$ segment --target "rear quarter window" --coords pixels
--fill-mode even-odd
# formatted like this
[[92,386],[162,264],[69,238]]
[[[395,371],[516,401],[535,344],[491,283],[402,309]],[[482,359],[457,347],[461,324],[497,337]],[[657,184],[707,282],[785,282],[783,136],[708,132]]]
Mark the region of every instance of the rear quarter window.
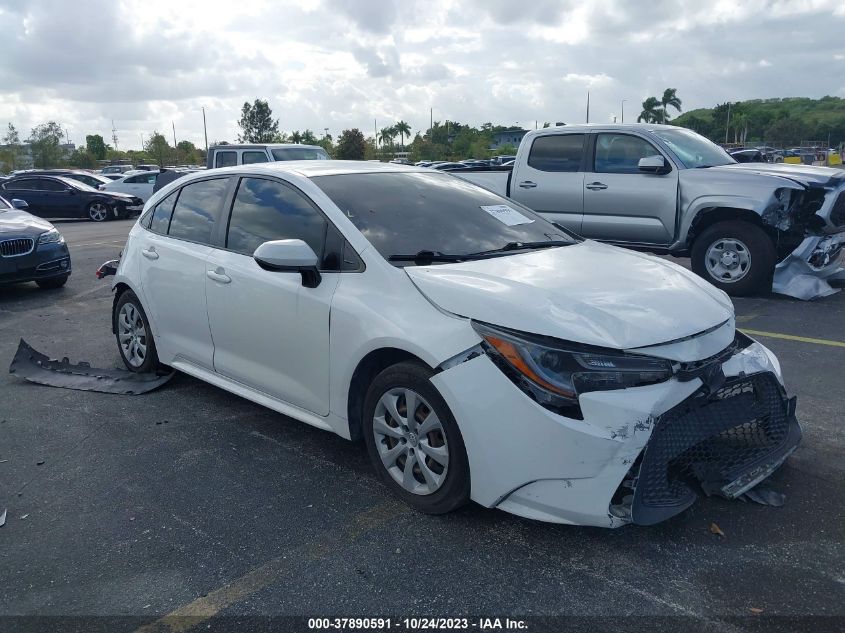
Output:
[[237,164],[237,151],[217,151],[215,154],[215,168],[225,167],[234,166]]
[[538,137],[533,141],[529,155],[528,162],[529,166],[541,171],[552,172],[578,172],[581,166],[585,138],[585,134],[562,134],[560,135],[551,135]]
[[190,183],[181,188],[172,216],[168,233],[169,236],[202,244],[211,244],[215,226],[219,219],[229,178],[217,178]]

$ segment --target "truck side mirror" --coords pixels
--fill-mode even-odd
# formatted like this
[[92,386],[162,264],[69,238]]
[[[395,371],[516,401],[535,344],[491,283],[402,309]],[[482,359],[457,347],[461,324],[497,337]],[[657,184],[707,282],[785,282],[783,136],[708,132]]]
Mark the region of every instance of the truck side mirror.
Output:
[[660,155],[655,155],[641,158],[638,163],[639,172],[655,174],[663,174],[668,173],[669,170],[666,164],[666,161],[664,157]]

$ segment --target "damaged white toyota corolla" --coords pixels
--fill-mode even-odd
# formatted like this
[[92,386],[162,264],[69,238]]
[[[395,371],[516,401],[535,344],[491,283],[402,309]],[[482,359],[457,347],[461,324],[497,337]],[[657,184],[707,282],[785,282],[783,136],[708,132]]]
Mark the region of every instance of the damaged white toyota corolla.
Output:
[[130,235],[116,274],[113,326],[124,362],[132,371],[149,371],[162,363],[310,424],[352,439],[364,439],[374,466],[389,487],[413,507],[429,513],[445,513],[471,500],[527,517],[555,522],[614,527],[628,523],[653,524],[683,511],[702,493],[735,498],[772,473],[796,447],[802,433],[795,417],[795,399],[786,397],[778,361],[766,348],[735,330],[732,304],[725,294],[679,266],[656,258],[577,238],[518,204],[452,176],[420,168],[352,162],[316,161],[246,165],[185,176],[153,195]]

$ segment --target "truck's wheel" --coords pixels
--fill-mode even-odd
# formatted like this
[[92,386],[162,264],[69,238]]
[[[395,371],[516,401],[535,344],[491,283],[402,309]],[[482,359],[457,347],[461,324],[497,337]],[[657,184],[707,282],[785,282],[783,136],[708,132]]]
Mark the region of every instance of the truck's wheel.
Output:
[[693,271],[717,287],[733,296],[741,296],[770,290],[771,277],[776,260],[775,246],[767,234],[760,228],[750,223],[742,221],[725,221],[714,224],[697,237],[692,247],[691,262]]

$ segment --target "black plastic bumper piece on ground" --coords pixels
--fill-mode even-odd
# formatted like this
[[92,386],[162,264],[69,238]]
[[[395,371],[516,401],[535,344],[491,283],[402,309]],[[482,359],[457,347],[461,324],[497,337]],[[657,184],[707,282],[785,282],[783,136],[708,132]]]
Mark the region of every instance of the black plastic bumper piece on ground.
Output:
[[156,389],[170,380],[174,372],[165,374],[149,373],[135,373],[125,370],[92,368],[89,363],[81,362],[77,364],[70,363],[68,357],[61,360],[52,359],[37,351],[21,339],[17,351],[9,369],[10,373],[33,383],[70,389],[116,394],[137,395]]
[[788,399],[773,373],[765,372],[729,380],[710,396],[704,388],[658,418],[643,454],[634,492],[632,519],[635,524],[650,525],[665,520],[689,507],[697,499],[699,490],[706,494],[736,498],[770,475],[795,449],[801,438],[801,430],[795,414],[796,398]]

